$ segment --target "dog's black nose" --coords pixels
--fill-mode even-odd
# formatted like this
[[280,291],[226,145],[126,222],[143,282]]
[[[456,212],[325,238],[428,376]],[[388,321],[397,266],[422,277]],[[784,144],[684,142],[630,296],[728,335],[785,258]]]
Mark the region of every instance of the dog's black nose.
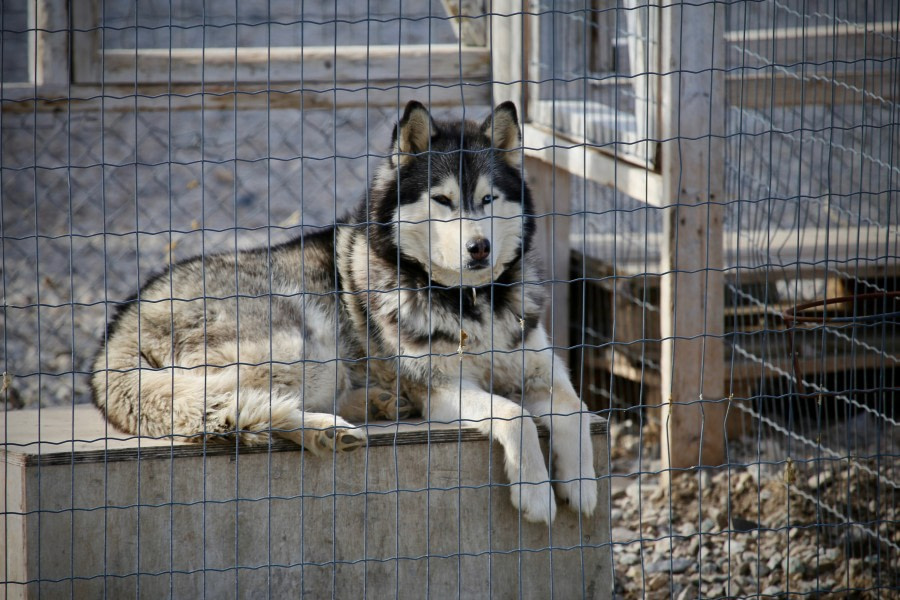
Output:
[[466,245],[466,248],[474,260],[484,260],[490,255],[490,243],[488,239],[484,238],[478,238],[469,241]]

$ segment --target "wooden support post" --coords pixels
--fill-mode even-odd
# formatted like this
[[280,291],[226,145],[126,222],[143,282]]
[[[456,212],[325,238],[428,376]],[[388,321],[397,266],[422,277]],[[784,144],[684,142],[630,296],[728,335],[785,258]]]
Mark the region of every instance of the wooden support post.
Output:
[[550,291],[545,318],[545,323],[551,342],[557,349],[557,353],[566,358],[569,341],[569,330],[570,249],[569,234],[570,230],[571,174],[554,164],[528,157],[525,161],[526,177],[534,199],[537,217],[537,250],[543,258],[544,278],[554,282],[548,286]]
[[523,73],[523,31],[522,2],[515,0],[489,0],[488,8],[492,15],[490,19],[490,37],[488,41],[491,58],[491,71],[493,98],[493,104],[495,105],[507,100],[515,102],[519,108],[520,120],[524,123],[525,111],[522,89]]
[[464,46],[485,46],[487,34],[488,19],[484,17],[484,0],[441,0],[445,10],[450,17],[457,17],[449,20],[456,34]]
[[[571,218],[565,215],[570,211],[570,174],[557,164],[555,150],[545,149],[539,158],[527,155],[530,151],[525,150],[525,173],[535,201],[535,209],[539,217],[537,223],[537,247],[544,258],[544,273],[547,279],[557,282],[550,284],[550,300],[544,320],[552,343],[557,349],[568,348],[568,303],[570,250],[569,245],[569,229]],[[488,42],[491,56],[492,91],[494,105],[509,99],[517,104],[524,133],[527,116],[527,94],[523,86],[525,75],[523,56],[529,50],[523,45],[526,34],[522,12],[524,4],[517,0],[492,0],[487,4],[491,15],[491,36]],[[560,154],[569,154],[569,150],[560,150]],[[562,350],[557,350],[561,354],[567,354]],[[532,29],[531,36],[537,29]]]
[[664,468],[682,468],[700,465],[718,465],[724,463],[724,370],[723,345],[722,203],[724,191],[724,72],[724,7],[696,0],[688,0],[662,9],[661,48],[662,55],[661,108],[661,152],[664,210],[664,225],[661,290],[662,378],[662,458]]
[[70,66],[69,53],[70,39],[68,3],[60,0],[38,0],[29,3],[29,25],[32,31],[29,37],[29,75],[34,78],[33,83],[47,91],[51,89],[64,91],[70,80]]

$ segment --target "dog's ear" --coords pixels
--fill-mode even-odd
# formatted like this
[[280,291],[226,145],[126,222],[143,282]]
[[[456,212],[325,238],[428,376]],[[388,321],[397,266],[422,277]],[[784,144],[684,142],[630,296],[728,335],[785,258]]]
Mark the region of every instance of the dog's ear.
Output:
[[522,148],[522,139],[515,104],[509,100],[497,106],[481,125],[481,131],[491,142],[493,147],[502,151],[503,159],[512,166],[519,168],[521,161],[519,153],[513,151]]
[[403,117],[393,130],[392,145],[393,153],[392,160],[395,166],[403,165],[416,158],[410,155],[427,151],[429,147],[429,142],[437,133],[437,128],[426,107],[418,101],[410,101],[406,106]]

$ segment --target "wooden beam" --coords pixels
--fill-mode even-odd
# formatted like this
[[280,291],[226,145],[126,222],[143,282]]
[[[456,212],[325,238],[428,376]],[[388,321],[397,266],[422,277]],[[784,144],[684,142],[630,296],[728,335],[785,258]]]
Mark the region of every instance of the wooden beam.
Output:
[[664,468],[684,468],[699,465],[718,465],[724,462],[724,430],[725,418],[723,358],[723,321],[722,233],[724,189],[724,112],[725,108],[724,53],[725,10],[702,0],[689,0],[662,8],[661,49],[662,56],[661,123],[661,160],[664,210],[664,241],[668,247],[663,250],[660,311],[662,342],[661,354],[662,410],[662,458]]
[[828,64],[817,67],[787,68],[779,66],[732,71],[727,78],[727,103],[731,106],[739,106],[749,109],[768,109],[772,107],[807,105],[847,105],[865,103],[891,103],[900,99],[900,86],[896,86],[896,74],[889,68],[883,68],[870,63],[866,66],[861,63],[854,68],[842,68],[833,72]]
[[857,61],[861,59],[894,58],[896,51],[896,40],[900,30],[900,22],[878,22],[859,24],[839,24],[823,26],[768,29],[734,30],[726,32],[725,37],[730,64],[758,64],[758,57],[763,57],[765,61],[785,65],[807,62],[819,64],[832,61]]
[[[799,229],[773,228],[761,231],[730,231],[723,235],[723,263],[733,273],[740,270],[742,278],[755,269],[772,275],[779,268],[788,269],[790,273],[811,271],[814,267],[818,273],[842,267],[842,263],[849,262],[848,268],[855,273],[870,267],[884,267],[888,261],[887,257],[900,254],[900,241],[885,227],[832,226],[827,228],[809,227]],[[572,235],[572,244],[585,249],[595,258],[617,256],[616,273],[625,275],[660,272],[663,254],[668,251],[666,234],[640,232],[622,235],[591,233],[586,234],[576,233]],[[824,256],[830,257],[827,263],[822,260]],[[771,253],[765,251],[766,247],[772,248]]]
[[419,45],[308,47],[270,47],[141,49],[110,49],[103,51],[103,81],[108,84],[197,83],[218,83],[237,82],[243,83],[292,82],[342,84],[347,81],[381,81],[402,82],[408,79],[428,77],[432,80],[465,80],[474,83],[487,83],[490,75],[489,63],[490,55],[487,49],[447,44]]
[[611,149],[594,147],[551,132],[541,127],[529,124],[524,126],[524,142],[526,156],[538,159],[556,166],[576,176],[613,188],[636,199],[655,206],[662,206],[662,180],[660,174],[630,162],[623,156],[616,156],[610,153]]
[[3,84],[2,89],[3,112],[31,112],[35,110],[57,110],[70,106],[73,111],[99,111],[101,100],[106,111],[134,111],[136,106],[140,111],[197,110],[202,107],[209,110],[282,109],[312,110],[369,107],[403,107],[408,100],[429,101],[431,106],[457,107],[461,105],[483,106],[490,104],[490,85],[470,85],[457,81],[430,81],[422,79],[380,84],[370,82],[342,82],[338,90],[323,84],[300,87],[299,83],[275,83],[268,86],[257,83],[221,84],[178,84],[170,86],[163,84],[74,85],[70,88],[47,86],[36,87],[32,84]]
[[[32,83],[11,82],[1,83],[5,111],[34,111],[36,100],[38,110],[53,110],[71,99],[73,111],[84,108],[97,109],[94,101],[102,94],[112,97],[130,96],[136,93],[142,96],[195,95],[196,100],[178,99],[174,103],[183,109],[199,108],[201,97],[208,103],[232,102],[230,96],[237,88],[238,94],[253,94],[257,98],[242,100],[248,107],[265,108],[268,104],[266,93],[271,91],[271,108],[299,108],[299,81],[265,83],[207,84],[201,88],[209,95],[202,97],[199,83],[131,83],[88,84],[78,83],[72,85],[70,98],[67,82],[45,83],[37,87]],[[900,99],[900,89],[889,71],[861,71],[838,73],[838,78],[813,74],[767,74],[756,71],[746,75],[729,75],[726,80],[728,104],[749,109],[766,109],[805,103],[825,105],[870,102],[894,102]],[[340,81],[336,93],[330,82],[305,82],[305,105],[312,108],[353,107],[365,106],[367,93],[370,106],[393,106],[397,104],[397,90],[399,85],[402,105],[408,99],[420,99],[428,95],[427,87],[431,85],[432,105],[457,106],[461,103],[487,105],[492,103],[492,88],[496,99],[497,85],[482,81],[460,81],[457,73],[455,80],[406,79],[401,81]],[[631,164],[629,156],[621,154],[615,159],[607,150],[588,147],[589,153],[598,151],[598,158],[589,157],[587,162],[600,170],[589,172],[585,178],[619,188],[624,193],[643,177],[639,168],[637,180],[623,170]],[[526,144],[533,149],[543,147],[539,140],[552,138],[548,131],[537,126],[526,125],[533,143]],[[74,65],[76,82],[92,80],[83,73],[91,66],[75,54]],[[638,199],[650,198],[649,203],[657,205],[659,194],[638,192]],[[649,172],[649,189],[657,189],[658,173]],[[557,142],[579,144],[567,136],[556,135]],[[616,184],[610,166],[616,162],[620,165]],[[576,161],[568,165],[573,169],[584,171]],[[222,94],[229,98],[220,102],[213,96]],[[158,103],[163,109],[166,101]],[[91,61],[97,68],[100,62]],[[100,81],[99,70],[95,81]],[[14,103],[25,103],[20,108]]]

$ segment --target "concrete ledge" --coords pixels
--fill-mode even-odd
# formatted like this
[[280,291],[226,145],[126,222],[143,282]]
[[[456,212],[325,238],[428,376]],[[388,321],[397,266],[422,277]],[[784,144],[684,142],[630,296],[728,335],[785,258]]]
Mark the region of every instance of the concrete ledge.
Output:
[[[232,443],[199,444],[125,436],[107,426],[93,406],[6,412],[0,470],[3,487],[0,527],[0,570],[7,598],[104,597],[261,597],[267,593],[347,597],[483,597],[490,593],[502,597],[562,598],[605,596],[611,590],[607,478],[600,476],[600,509],[587,520],[561,507],[552,528],[522,521],[509,502],[501,449],[470,428],[435,423],[371,424],[369,448],[347,455],[315,457],[282,440],[262,447],[237,446]],[[606,422],[599,420],[592,427],[597,473],[606,474]]]

